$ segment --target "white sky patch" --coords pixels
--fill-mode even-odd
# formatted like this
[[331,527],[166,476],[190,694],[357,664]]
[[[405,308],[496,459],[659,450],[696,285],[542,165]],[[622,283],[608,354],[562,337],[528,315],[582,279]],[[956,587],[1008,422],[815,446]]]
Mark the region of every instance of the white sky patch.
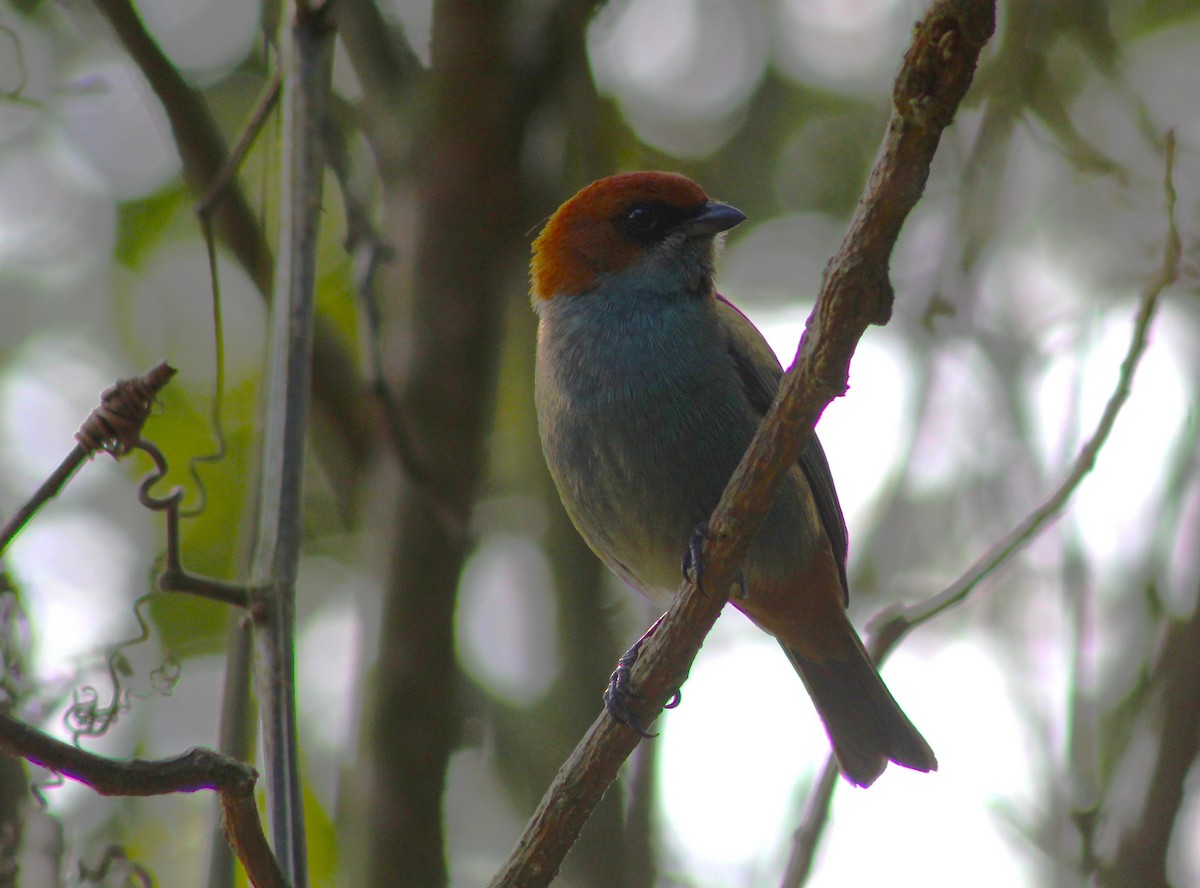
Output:
[[745,880],[737,877],[779,842],[788,829],[795,785],[804,773],[816,770],[829,748],[826,735],[801,683],[775,641],[732,612],[726,612],[710,636],[683,690],[683,704],[665,717],[660,754],[660,786],[669,842],[683,851],[688,867],[701,885],[739,884]]
[[[108,367],[107,359],[73,339],[45,336],[32,341],[7,365],[8,371],[0,376],[0,458],[5,466],[0,478],[9,495],[24,501],[67,455],[74,445],[73,435],[99,402],[99,394],[113,383],[117,374]],[[72,482],[75,490],[95,484],[95,473],[80,471]]]
[[122,201],[145,197],[163,186],[179,169],[180,161],[165,112],[142,74],[130,61],[98,56],[81,58],[67,75],[70,79],[58,98],[56,110],[64,133],[73,140],[73,147],[106,184],[112,197]]
[[331,750],[347,755],[353,755],[353,729],[357,721],[355,683],[358,679],[362,645],[361,619],[352,603],[337,596],[304,622],[298,639],[296,665],[299,707],[306,720],[306,729],[315,740]]
[[[894,20],[906,5],[900,0],[781,0],[778,5],[778,25],[775,31],[778,48],[778,62],[782,69],[797,79],[819,81],[843,88],[859,88],[875,84],[883,75],[885,57],[889,66],[894,67],[894,53],[888,52],[896,42]],[[913,8],[911,17],[916,18],[919,12]]]
[[201,82],[214,82],[242,59],[253,47],[260,34],[261,18],[261,3],[257,0],[201,0],[197,2],[179,3],[172,0],[138,0],[136,6],[139,14],[156,41],[173,62],[194,76],[202,73]]
[[[893,766],[867,791],[840,784],[834,799],[833,817],[812,884],[817,886],[889,884],[898,872],[921,872],[924,888],[958,888],[964,872],[972,872],[972,885],[1001,888],[1028,883],[1033,870],[1011,850],[1011,832],[991,808],[1000,799],[1020,806],[1037,797],[1035,759],[1024,724],[1008,691],[1004,666],[979,639],[968,639],[931,655],[901,648],[883,670],[890,689],[939,755],[940,772],[927,775]],[[685,685],[683,705],[664,719],[659,776],[667,839],[681,859],[687,884],[708,888],[729,885],[773,885],[797,824],[797,796],[801,780],[812,780],[829,750],[828,739],[802,685],[775,642],[739,617],[729,613],[719,621]],[[869,837],[870,854],[862,854],[864,836]]]
[[762,74],[766,57],[766,32],[751,4],[699,3],[689,0],[631,0],[615,7],[613,15],[601,14],[589,32],[589,54],[599,90],[616,93],[624,100],[654,102],[672,116],[718,117],[729,113],[748,98]]
[[910,489],[919,494],[944,492],[960,486],[965,476],[990,474],[1007,460],[1015,430],[997,418],[996,409],[1004,397],[1002,383],[981,347],[971,340],[956,340],[943,343],[933,359],[927,384],[926,403],[906,477]]
[[456,627],[457,643],[464,669],[491,692],[519,706],[530,705],[543,695],[559,673],[560,661],[555,642],[557,614],[550,569],[543,552],[529,538],[510,535],[496,535],[485,540],[469,559],[462,574]]
[[137,575],[145,569],[127,532],[108,517],[77,508],[68,514],[44,513],[24,529],[5,553],[30,613],[30,623],[35,631],[34,672],[45,678],[64,673],[75,658],[95,653],[130,632],[135,622],[129,603],[131,590],[145,586],[137,582]]

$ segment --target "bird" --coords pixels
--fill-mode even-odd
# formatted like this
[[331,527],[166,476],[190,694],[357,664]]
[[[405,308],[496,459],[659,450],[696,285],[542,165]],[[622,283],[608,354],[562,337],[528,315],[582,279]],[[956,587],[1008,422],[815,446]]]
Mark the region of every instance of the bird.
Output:
[[[614,573],[664,611],[670,604],[695,533],[710,516],[776,394],[784,371],[768,343],[748,318],[714,289],[717,240],[748,217],[733,206],[713,200],[697,183],[679,173],[640,171],[607,176],[583,188],[554,211],[533,242],[530,270],[531,301],[538,318],[534,388],[540,438],[549,470],[568,515],[589,546]],[[856,786],[870,786],[891,762],[921,772],[937,770],[936,756],[887,689],[848,616],[847,530],[825,453],[815,434],[782,481],[775,500],[747,552],[732,604],[779,642],[820,714],[843,776]]]

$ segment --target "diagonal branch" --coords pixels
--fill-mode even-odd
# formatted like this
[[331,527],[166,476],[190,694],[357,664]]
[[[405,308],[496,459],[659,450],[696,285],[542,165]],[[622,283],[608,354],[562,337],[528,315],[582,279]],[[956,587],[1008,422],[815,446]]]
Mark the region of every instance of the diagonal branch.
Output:
[[[712,516],[703,549],[704,587],[685,581],[657,632],[651,637],[632,673],[641,697],[634,713],[643,725],[653,719],[675,689],[682,685],[705,635],[719,616],[746,550],[768,510],[779,481],[797,459],[825,405],[846,390],[850,359],[868,325],[887,323],[893,298],[887,268],[902,223],[921,195],[939,139],[969,87],[980,52],[994,29],[995,8],[992,0],[936,0],[916,27],[893,91],[894,108],[881,149],[842,246],[827,266],[820,294],[793,365],[784,378],[778,396]],[[603,713],[562,767],[502,870],[493,879],[490,886],[541,886],[550,883],[591,812],[638,741],[635,734]]]

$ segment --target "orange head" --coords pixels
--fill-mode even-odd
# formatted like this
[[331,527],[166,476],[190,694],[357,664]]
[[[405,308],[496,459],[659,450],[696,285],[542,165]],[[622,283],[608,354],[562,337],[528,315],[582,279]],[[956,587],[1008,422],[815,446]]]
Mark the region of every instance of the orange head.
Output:
[[531,291],[535,300],[587,293],[612,276],[636,268],[641,280],[658,287],[691,286],[705,278],[711,285],[714,236],[745,220],[745,215],[733,207],[713,201],[697,184],[681,174],[661,172],[632,172],[601,179],[582,189],[555,212],[534,242],[531,269]]

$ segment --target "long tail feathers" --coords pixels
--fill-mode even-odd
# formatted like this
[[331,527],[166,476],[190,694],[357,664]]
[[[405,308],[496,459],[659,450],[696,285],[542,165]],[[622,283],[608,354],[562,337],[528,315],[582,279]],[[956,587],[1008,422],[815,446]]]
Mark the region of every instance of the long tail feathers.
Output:
[[820,662],[805,659],[792,649],[784,649],[803,681],[824,723],[843,774],[855,785],[869,786],[878,778],[890,761],[911,769],[925,772],[937,770],[937,760],[931,748],[900,708],[883,682],[860,642],[855,646],[856,654],[842,660],[827,659]]

